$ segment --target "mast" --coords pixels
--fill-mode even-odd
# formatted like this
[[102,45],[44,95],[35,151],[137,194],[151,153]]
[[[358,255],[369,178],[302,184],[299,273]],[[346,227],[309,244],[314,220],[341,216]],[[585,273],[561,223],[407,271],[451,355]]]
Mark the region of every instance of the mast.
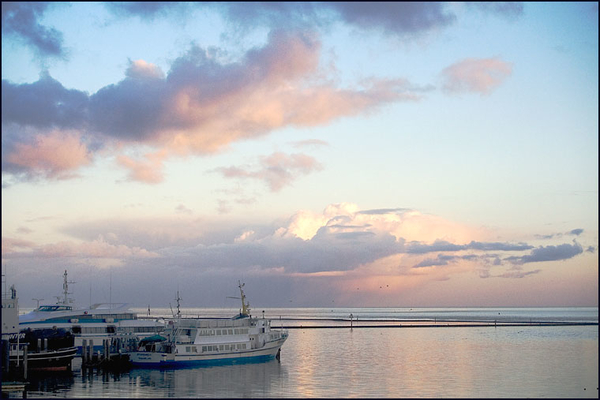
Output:
[[69,283],[76,283],[73,281],[68,281],[67,276],[67,271],[66,269],[63,275],[64,276],[63,285],[63,294],[64,298],[62,299],[58,296],[56,296],[58,300],[56,304],[64,304],[66,305],[70,303],[73,303],[73,299],[71,299],[67,296],[73,292],[68,292],[68,287]]
[[177,304],[177,315],[178,321],[180,318],[180,302],[182,299],[181,300],[179,293],[179,289],[177,292],[177,300],[176,298]]
[[245,283],[240,283],[242,282],[238,281],[238,286],[240,290],[241,297],[242,307],[240,314],[244,316],[250,316],[250,311],[251,311],[249,303],[246,300],[245,295],[242,288],[245,286]]

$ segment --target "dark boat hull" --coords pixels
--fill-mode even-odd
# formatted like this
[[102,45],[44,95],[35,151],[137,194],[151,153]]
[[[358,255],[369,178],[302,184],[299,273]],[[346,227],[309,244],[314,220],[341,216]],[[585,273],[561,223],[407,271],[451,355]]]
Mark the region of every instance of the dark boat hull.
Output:
[[[70,368],[71,363],[77,352],[77,348],[73,346],[74,347],[65,348],[57,350],[34,352],[27,352],[27,370],[66,370]],[[19,364],[23,365],[24,361],[22,351],[17,358],[16,354],[10,354],[10,360],[11,364],[16,365],[19,357]]]
[[64,370],[70,368],[72,360],[76,355],[77,351],[74,341],[74,337],[70,331],[63,329],[25,329],[18,333],[11,335],[9,339],[10,344],[9,361],[14,366],[24,366],[24,352],[27,348],[27,370]]

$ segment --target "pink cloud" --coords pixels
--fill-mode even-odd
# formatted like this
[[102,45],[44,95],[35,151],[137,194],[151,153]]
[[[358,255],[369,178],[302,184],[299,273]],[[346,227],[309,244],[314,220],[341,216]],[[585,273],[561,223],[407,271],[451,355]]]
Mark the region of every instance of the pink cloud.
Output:
[[6,156],[7,161],[13,165],[29,171],[32,174],[45,176],[49,178],[60,179],[65,179],[73,177],[74,173],[78,168],[91,162],[91,155],[78,133],[74,132],[53,131],[46,135],[41,134],[35,135],[34,139],[28,143],[23,142],[15,144],[12,152]]
[[101,258],[149,258],[158,257],[158,254],[136,246],[129,246],[121,244],[115,245],[108,242],[101,236],[92,241],[79,243],[75,242],[67,241],[43,245],[39,245],[34,242],[10,238],[2,238],[2,255],[16,257],[22,256],[32,257],[78,257]]
[[481,94],[488,94],[503,82],[506,78],[512,74],[512,64],[496,58],[481,59],[467,58],[444,69],[441,73],[444,81],[443,89],[447,92],[451,93],[470,92],[477,92]]
[[163,161],[166,156],[166,151],[160,151],[156,153],[149,153],[144,155],[145,160],[135,160],[130,157],[123,155],[119,155],[117,158],[119,164],[124,167],[130,170],[128,178],[129,180],[142,182],[150,184],[156,184],[163,181],[163,176],[162,171],[163,165]]
[[10,254],[19,251],[19,249],[31,249],[35,247],[35,242],[20,239],[12,238],[6,238],[2,237],[2,247],[1,251],[3,256],[6,254]]
[[314,158],[304,154],[293,154],[289,155],[281,152],[277,152],[261,158],[258,167],[240,167],[234,166],[216,169],[226,178],[248,179],[255,179],[263,181],[269,187],[271,191],[276,192],[280,190],[284,187],[292,184],[294,180],[300,177],[322,169],[322,165]]
[[161,79],[165,76],[163,71],[157,66],[153,64],[140,59],[141,60],[132,61],[126,72],[126,76],[133,78],[142,78],[140,79],[149,78],[156,78]]
[[359,89],[340,89],[327,82],[317,83],[319,58],[321,45],[315,36],[281,31],[271,33],[268,44],[260,49],[251,51],[237,64],[219,65],[208,55],[200,49],[193,49],[175,62],[169,74],[169,99],[165,104],[158,124],[159,130],[156,140],[174,151],[204,154],[217,151],[235,141],[265,135],[276,129],[290,125],[313,126],[327,123],[339,117],[356,115],[386,103],[419,100],[413,89],[405,80],[370,80]]

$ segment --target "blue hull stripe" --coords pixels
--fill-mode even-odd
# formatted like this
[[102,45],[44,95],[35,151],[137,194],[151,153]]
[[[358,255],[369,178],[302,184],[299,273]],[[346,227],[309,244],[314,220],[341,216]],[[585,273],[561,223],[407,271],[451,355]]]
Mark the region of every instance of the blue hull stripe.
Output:
[[262,356],[257,356],[234,358],[230,358],[207,360],[172,361],[161,361],[160,364],[152,363],[142,363],[132,362],[133,365],[146,368],[186,368],[202,366],[211,366],[226,365],[243,364],[263,362],[275,359],[275,355],[260,355]]

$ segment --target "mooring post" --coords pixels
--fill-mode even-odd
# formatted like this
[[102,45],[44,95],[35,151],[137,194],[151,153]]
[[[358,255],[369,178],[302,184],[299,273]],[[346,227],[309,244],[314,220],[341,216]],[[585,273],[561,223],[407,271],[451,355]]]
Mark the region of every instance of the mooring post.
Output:
[[8,375],[10,362],[9,363],[10,357],[10,345],[9,340],[2,340],[2,370],[6,372]]
[[85,366],[87,362],[87,340],[83,338],[82,343],[81,355],[82,357],[82,364]]
[[25,344],[24,347],[23,363],[24,373],[24,379],[27,379],[28,361],[28,344]]
[[351,330],[353,329],[353,314],[350,314]]

